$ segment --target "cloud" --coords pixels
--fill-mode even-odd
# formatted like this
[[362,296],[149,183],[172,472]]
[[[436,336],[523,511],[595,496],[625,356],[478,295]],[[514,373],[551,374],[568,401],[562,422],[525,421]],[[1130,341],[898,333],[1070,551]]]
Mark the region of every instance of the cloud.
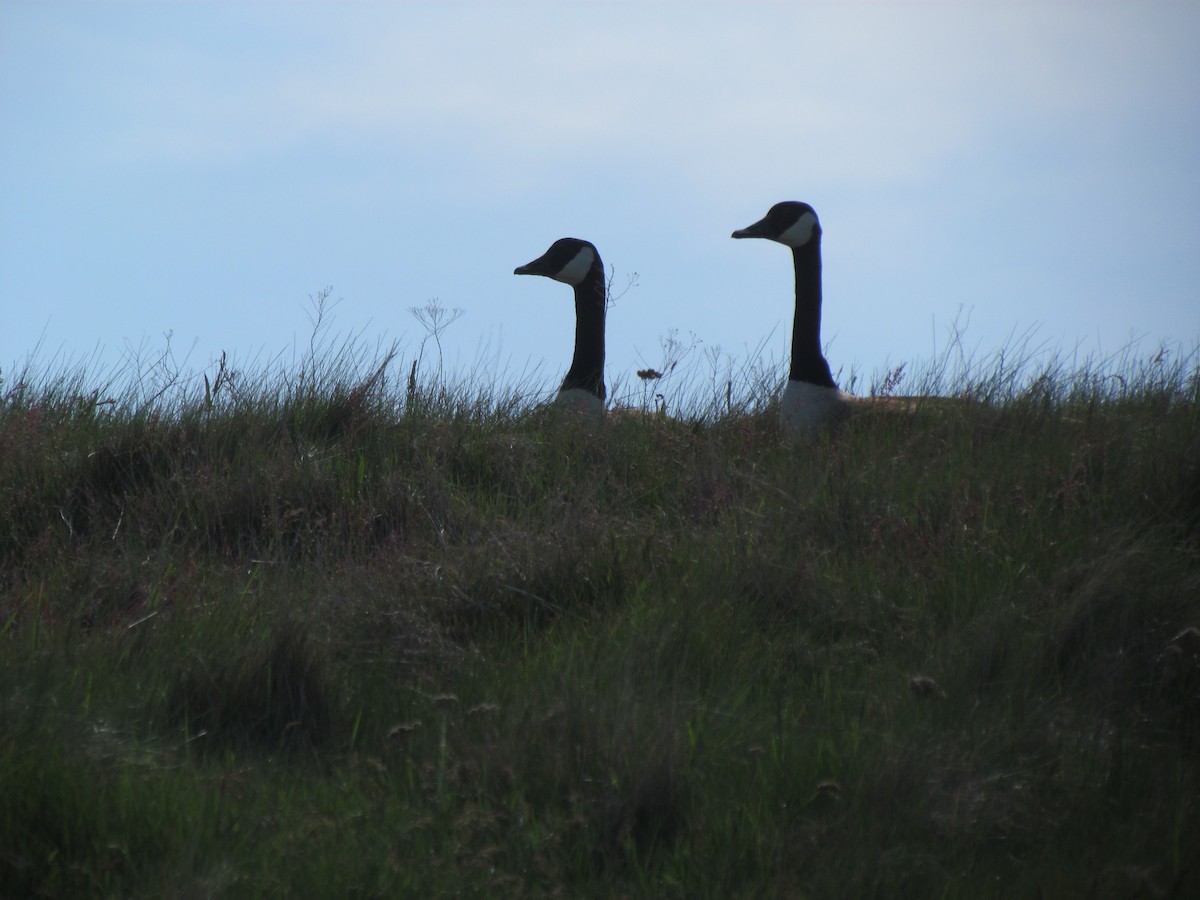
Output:
[[960,8],[943,6],[700,5],[682,16],[678,5],[599,7],[555,4],[524,7],[445,4],[436,6],[290,7],[286,18],[270,5],[177,16],[168,8],[116,7],[86,27],[64,22],[62,39],[91,66],[72,88],[76,105],[94,107],[96,151],[128,164],[224,165],[270,158],[311,142],[378,147],[393,152],[491,162],[490,171],[582,166],[654,173],[659,178],[747,192],[801,178],[809,183],[870,185],[930,179],[951,160],[1002,149],[1010,134],[1117,119],[1162,84],[1161,21],[1134,10],[1015,7]]

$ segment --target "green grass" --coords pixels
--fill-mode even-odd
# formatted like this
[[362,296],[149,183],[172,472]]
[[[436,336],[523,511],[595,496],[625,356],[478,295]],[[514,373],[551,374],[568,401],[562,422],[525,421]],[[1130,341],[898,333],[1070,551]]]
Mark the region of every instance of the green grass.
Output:
[[625,390],[635,403],[678,414],[579,421],[536,409],[521,392],[429,380],[350,346],[311,354],[293,371],[244,374],[220,365],[203,381],[138,379],[95,387],[84,373],[4,375],[0,406],[0,895],[28,897],[425,897],[438,895],[648,897],[1186,897],[1200,886],[1200,379],[1195,355],[1034,366],[1024,355],[952,366],[947,358],[916,379],[921,387],[971,398],[902,415],[863,415],[835,434],[795,445],[779,436],[769,406],[779,373],[721,368],[651,389]]

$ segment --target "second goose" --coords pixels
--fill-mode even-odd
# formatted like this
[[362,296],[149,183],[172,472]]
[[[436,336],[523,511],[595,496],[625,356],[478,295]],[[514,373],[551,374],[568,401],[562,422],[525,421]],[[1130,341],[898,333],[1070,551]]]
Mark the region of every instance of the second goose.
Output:
[[887,406],[899,409],[912,409],[913,398],[860,398],[840,390],[833,379],[829,365],[822,353],[820,337],[822,294],[821,256],[820,247],[822,231],[816,212],[809,204],[797,201],[785,201],[774,205],[760,221],[732,233],[732,238],[765,238],[782,244],[792,249],[795,274],[795,307],[788,381],[781,398],[780,421],[785,431],[795,435],[807,434],[839,422],[858,408]]

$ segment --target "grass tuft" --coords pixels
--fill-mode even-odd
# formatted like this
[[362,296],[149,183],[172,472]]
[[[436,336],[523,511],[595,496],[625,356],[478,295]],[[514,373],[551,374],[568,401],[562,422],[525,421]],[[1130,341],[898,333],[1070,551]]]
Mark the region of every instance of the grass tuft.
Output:
[[331,739],[335,711],[325,663],[319,651],[298,624],[288,623],[275,627],[267,642],[242,649],[226,646],[215,657],[191,660],[167,687],[165,706],[169,723],[184,732],[184,740],[198,748],[216,747],[242,749],[256,746],[271,749],[298,747],[320,749]]
[[756,355],[748,364],[670,334],[660,362],[611,394],[628,410],[586,422],[537,405],[553,387],[498,377],[481,366],[459,379],[443,367],[440,336],[455,318],[432,303],[413,312],[429,331],[415,358],[328,337],[327,292],[313,298],[314,338],[291,364],[245,365],[223,358],[195,377],[164,355],[132,354],[126,371],[0,372],[0,896],[614,896],[1057,897],[1190,896],[1200,888],[1192,851],[1200,842],[1200,362],[1195,351],[1063,360],[1022,338],[992,357],[969,353],[959,335],[935,361],[841,380],[860,394],[931,394],[906,415],[866,413],[802,446],[783,439],[775,423],[781,369]]

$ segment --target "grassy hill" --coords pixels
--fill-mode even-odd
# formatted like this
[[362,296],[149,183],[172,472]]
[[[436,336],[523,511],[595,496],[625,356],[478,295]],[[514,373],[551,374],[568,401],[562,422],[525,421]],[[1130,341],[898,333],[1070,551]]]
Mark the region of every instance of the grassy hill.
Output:
[[113,398],[76,377],[9,377],[0,387],[0,889],[2,897],[383,897],[476,896],[1104,898],[1200,896],[1200,382],[1196,360],[1159,357],[1109,370],[1053,368],[1016,378],[999,363],[954,385],[970,402],[925,404],[911,415],[863,415],[836,433],[796,446],[781,439],[765,399],[685,410],[679,419],[629,415],[598,423],[556,416],[486,387],[451,389],[336,358],[269,379],[224,371],[170,393],[139,382]]

